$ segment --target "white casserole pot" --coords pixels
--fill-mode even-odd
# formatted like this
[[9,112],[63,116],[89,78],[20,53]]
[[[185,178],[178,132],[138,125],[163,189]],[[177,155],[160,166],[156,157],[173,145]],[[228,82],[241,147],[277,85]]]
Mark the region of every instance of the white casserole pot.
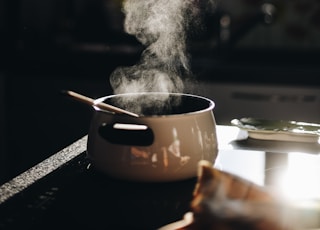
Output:
[[[154,182],[183,180],[197,176],[197,169],[199,160],[206,160],[214,163],[218,152],[217,148],[216,125],[215,119],[213,114],[214,102],[206,98],[189,94],[148,92],[149,93],[136,93],[112,95],[97,99],[96,102],[104,102],[139,114],[139,117],[132,117],[127,115],[110,113],[94,106],[94,112],[90,126],[87,145],[87,154],[94,167],[98,170],[110,176],[121,179],[136,181]],[[122,104],[128,99],[127,105]]]

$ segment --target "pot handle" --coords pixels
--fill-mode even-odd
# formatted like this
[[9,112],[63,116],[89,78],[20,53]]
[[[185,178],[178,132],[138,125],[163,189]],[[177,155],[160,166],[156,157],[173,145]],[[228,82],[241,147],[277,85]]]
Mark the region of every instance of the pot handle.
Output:
[[134,124],[114,123],[112,124],[102,123],[98,130],[99,135],[104,139],[108,141],[113,144],[127,145],[138,146],[148,146],[152,144],[154,140],[154,134],[151,128],[150,128],[145,125]]

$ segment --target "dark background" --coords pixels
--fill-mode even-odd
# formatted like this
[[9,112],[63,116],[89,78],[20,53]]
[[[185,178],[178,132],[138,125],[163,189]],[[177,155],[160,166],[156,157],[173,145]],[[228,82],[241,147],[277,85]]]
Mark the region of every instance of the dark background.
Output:
[[[0,184],[8,180],[70,144],[87,133],[92,112],[92,108],[69,99],[61,95],[61,90],[69,89],[95,98],[113,93],[107,78],[117,66],[131,66],[137,62],[144,47],[134,38],[123,31],[123,16],[120,0],[0,0]],[[207,81],[215,83],[272,85],[283,86],[298,86],[319,88],[320,11],[319,1],[271,1],[278,11],[267,19],[265,13],[261,13],[261,5],[266,1],[254,1],[244,0],[237,3],[226,1],[214,11],[210,11],[203,15],[204,27],[189,40],[192,69],[198,81]],[[221,19],[227,15],[231,20],[231,24],[222,29]],[[224,123],[223,116],[216,116],[217,123]]]

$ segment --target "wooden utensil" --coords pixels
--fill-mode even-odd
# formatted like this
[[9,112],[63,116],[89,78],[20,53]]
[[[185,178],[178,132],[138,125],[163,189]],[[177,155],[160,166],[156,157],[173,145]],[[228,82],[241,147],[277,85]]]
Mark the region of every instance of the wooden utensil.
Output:
[[96,106],[101,109],[116,113],[120,114],[124,114],[135,117],[139,117],[139,115],[129,111],[116,107],[112,105],[107,104],[103,102],[95,103],[95,100],[91,98],[80,94],[69,90],[65,90],[67,91],[62,91],[66,94],[79,101],[87,104],[92,106]]

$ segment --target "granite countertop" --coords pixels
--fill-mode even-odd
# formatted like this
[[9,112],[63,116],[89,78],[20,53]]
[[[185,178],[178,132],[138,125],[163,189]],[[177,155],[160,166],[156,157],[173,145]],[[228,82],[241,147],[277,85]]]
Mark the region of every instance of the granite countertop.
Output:
[[4,202],[11,197],[20,192],[41,178],[47,175],[51,172],[55,170],[85,151],[86,150],[87,134],[75,142],[60,151],[48,158],[9,181],[0,186],[0,204]]

